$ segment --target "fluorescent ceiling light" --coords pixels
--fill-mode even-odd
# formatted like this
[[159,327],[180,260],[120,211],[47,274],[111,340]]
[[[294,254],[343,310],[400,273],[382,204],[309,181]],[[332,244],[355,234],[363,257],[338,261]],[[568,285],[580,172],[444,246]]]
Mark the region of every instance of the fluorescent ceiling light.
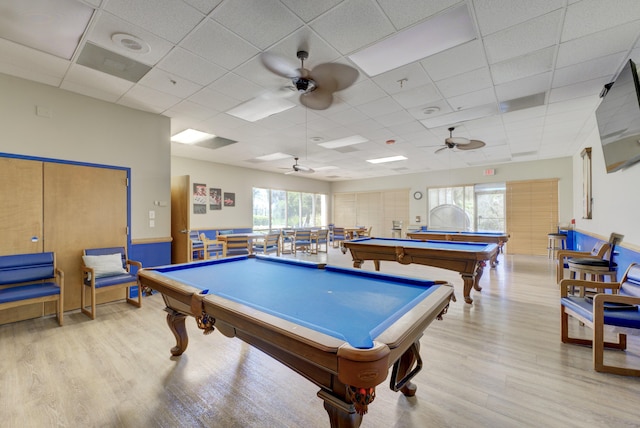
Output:
[[2,1],[2,12],[0,16],[0,37],[68,60],[72,57],[93,14],[94,9],[87,5],[74,0],[35,0],[31,1],[17,0]]
[[359,135],[355,135],[353,136],[347,137],[340,139],[333,140],[317,144],[320,146],[331,149],[336,148],[348,146],[363,143],[369,140]]
[[192,129],[187,129],[172,136],[171,141],[179,143],[188,144],[193,144],[215,137],[215,135]]
[[255,158],[256,160],[267,161],[272,161],[284,159],[293,157],[291,155],[279,152],[278,152],[267,155],[261,156]]
[[419,60],[475,39],[476,33],[466,3],[449,11],[436,16],[349,56],[351,60],[370,76],[374,76]]
[[367,160],[367,162],[375,164],[383,163],[392,162],[409,159],[403,156],[391,156],[393,157],[388,157],[375,159],[371,159]]
[[256,97],[226,112],[228,114],[250,122],[254,122],[272,115],[289,109],[295,107],[295,104],[283,98],[274,97],[270,98],[262,97]]

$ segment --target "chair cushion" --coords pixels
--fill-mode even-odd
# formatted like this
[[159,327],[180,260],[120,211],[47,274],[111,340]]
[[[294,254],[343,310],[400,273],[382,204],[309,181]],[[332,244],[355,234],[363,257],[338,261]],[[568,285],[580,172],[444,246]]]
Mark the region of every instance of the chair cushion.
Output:
[[218,233],[218,235],[227,235],[232,234],[235,232],[232,230],[219,230]]
[[30,299],[53,295],[60,294],[60,288],[54,283],[46,282],[44,283],[33,284],[8,288],[0,290],[0,303],[4,303]]
[[87,267],[93,268],[96,279],[99,278],[123,274],[128,273],[122,264],[122,255],[118,253],[116,254],[94,256],[83,256],[84,265]]
[[[620,327],[632,328],[636,329],[640,328],[640,312],[637,307],[632,310],[604,310],[604,324]],[[567,297],[561,298],[561,304],[567,308],[582,316],[588,320],[593,322],[593,303],[583,297],[569,296]]]
[[609,262],[608,260],[592,258],[570,258],[569,263],[586,266],[601,267],[609,267]]
[[118,284],[131,283],[137,283],[137,276],[127,273],[124,274],[120,274],[97,278],[95,282],[95,287],[98,288],[106,287]]

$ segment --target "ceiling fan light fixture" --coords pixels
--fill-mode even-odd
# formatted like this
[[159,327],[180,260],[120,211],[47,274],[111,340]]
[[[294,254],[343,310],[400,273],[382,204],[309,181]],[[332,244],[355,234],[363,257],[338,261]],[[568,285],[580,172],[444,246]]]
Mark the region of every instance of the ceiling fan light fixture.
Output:
[[297,91],[303,93],[307,93],[312,91],[316,89],[316,83],[314,80],[302,77],[292,79],[292,81],[295,86]]

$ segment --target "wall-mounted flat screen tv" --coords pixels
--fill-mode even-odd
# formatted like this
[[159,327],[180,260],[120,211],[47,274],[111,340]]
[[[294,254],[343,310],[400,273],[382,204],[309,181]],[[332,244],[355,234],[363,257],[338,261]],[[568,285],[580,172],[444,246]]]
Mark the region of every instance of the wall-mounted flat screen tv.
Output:
[[605,87],[605,95],[596,111],[596,115],[607,173],[611,173],[628,167],[640,161],[640,87],[635,62],[629,60],[613,83]]

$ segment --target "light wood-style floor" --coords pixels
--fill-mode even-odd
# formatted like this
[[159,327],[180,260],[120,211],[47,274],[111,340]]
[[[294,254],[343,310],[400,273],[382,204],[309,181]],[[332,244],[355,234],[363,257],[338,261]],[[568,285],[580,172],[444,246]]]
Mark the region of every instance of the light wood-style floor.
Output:
[[[175,343],[166,323],[160,294],[145,298],[141,309],[119,302],[99,306],[94,322],[78,312],[65,313],[65,327],[58,327],[55,318],[38,319],[0,326],[0,427],[329,427],[328,419],[315,385],[245,343],[218,334],[202,335],[191,318],[188,322],[190,342],[185,355],[172,359],[169,350]],[[499,268],[485,271],[482,293],[472,292],[473,306],[462,302],[462,280],[457,273],[421,266],[382,262],[383,272],[447,280],[455,284],[458,302],[452,304],[444,320],[432,323],[421,340],[424,368],[414,381],[418,385],[417,397],[407,398],[388,389],[387,383],[377,387],[377,396],[363,422],[362,427],[640,427],[640,379],[595,373],[592,368],[590,348],[561,344],[558,293],[553,262],[545,258],[501,255]],[[613,358],[626,359],[640,367],[640,337],[631,337],[628,352],[610,351]],[[350,257],[331,249],[328,262],[351,267]],[[298,255],[305,260],[323,259],[327,256]],[[371,261],[364,268],[372,270]],[[575,331],[585,328],[575,324]]]

